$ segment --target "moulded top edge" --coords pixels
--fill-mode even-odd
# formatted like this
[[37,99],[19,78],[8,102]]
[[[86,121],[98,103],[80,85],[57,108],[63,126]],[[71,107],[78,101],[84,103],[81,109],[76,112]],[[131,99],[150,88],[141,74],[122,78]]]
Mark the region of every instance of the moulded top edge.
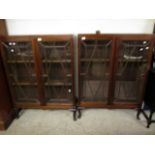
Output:
[[5,39],[9,41],[14,40],[29,40],[41,38],[45,40],[49,40],[47,39],[51,40],[55,40],[53,39],[57,40],[61,39],[59,40],[66,40],[73,39],[74,36],[72,35],[10,35],[12,36],[8,36],[4,37],[7,38]]
[[83,35],[88,36],[93,36],[98,35],[111,36],[128,36],[126,35],[131,36],[155,36],[155,34],[151,34],[143,33],[139,34],[138,32],[137,34],[135,33],[130,34],[132,33],[123,33],[125,34],[117,33],[103,33],[97,34],[93,33],[89,34],[88,33],[86,34],[78,34],[78,36],[85,36]]
[[119,38],[126,39],[131,39],[129,38],[134,39],[151,39],[155,38],[155,34],[78,34],[78,37],[79,39],[84,37],[85,38],[89,39],[98,38],[107,38],[105,37],[110,38],[117,38],[115,37]]

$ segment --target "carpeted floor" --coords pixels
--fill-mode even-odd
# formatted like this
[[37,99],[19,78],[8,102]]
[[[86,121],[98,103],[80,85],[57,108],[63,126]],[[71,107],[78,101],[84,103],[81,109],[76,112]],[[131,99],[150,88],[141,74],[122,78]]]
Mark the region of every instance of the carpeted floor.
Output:
[[48,135],[46,134],[69,135],[76,134],[80,135],[87,134],[85,135],[90,135],[117,134],[155,134],[155,123],[151,125],[149,129],[146,128],[146,121],[142,115],[141,114],[141,119],[139,122],[136,118],[136,111],[134,110],[119,110],[97,109],[89,109],[87,110],[83,110],[82,115],[83,113],[82,118],[77,121],[73,121],[72,114],[73,113],[67,110],[25,110],[19,119],[15,119],[11,126],[5,131],[0,131],[0,134],[6,134],[10,135],[25,134],[23,135],[31,134],[29,135],[36,134],[34,135],[43,134]]

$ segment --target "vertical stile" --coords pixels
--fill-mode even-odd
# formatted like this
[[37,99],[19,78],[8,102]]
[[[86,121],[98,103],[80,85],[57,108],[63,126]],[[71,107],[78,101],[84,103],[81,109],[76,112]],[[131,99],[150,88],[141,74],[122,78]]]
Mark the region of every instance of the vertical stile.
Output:
[[110,60],[110,75],[109,84],[108,95],[107,104],[112,104],[112,103],[114,96],[114,88],[115,86],[114,81],[115,67],[116,56],[117,52],[116,54],[117,50],[116,51],[117,46],[117,42],[115,41],[117,41],[115,36],[113,36],[112,39],[112,50]]
[[32,39],[32,48],[35,64],[35,69],[36,73],[38,90],[38,94],[39,100],[41,105],[45,105],[46,103],[45,98],[45,94],[44,90],[45,90],[44,88],[42,72],[42,66],[41,55],[39,50],[37,41],[36,39]]

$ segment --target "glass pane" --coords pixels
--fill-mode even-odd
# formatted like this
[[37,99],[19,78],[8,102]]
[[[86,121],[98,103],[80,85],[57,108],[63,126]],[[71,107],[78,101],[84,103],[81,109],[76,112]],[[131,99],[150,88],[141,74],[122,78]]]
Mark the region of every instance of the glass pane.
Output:
[[41,53],[43,65],[43,74],[45,89],[45,93],[46,101],[49,102],[66,102],[72,99],[72,83],[71,64],[71,59],[70,46],[70,42],[66,41],[42,41],[44,42],[39,42],[39,46]]
[[82,101],[102,101],[107,100],[108,94],[109,78],[109,74],[110,60],[112,48],[112,41],[110,40],[82,40],[81,43],[81,55],[80,59],[81,63],[80,74],[80,96]]
[[142,87],[141,87],[144,83],[144,76],[146,72],[147,68],[148,61],[147,52],[149,50],[150,46],[150,42],[148,41],[122,41],[121,45],[120,46],[118,60],[116,76],[115,91],[114,101],[125,101],[134,102],[138,101],[140,94],[142,90]]
[[34,101],[32,102],[37,102],[37,87],[36,76],[34,66],[34,62],[32,52],[32,46],[31,42],[5,42],[3,44],[5,52],[5,58],[8,74],[12,88],[12,91],[14,94],[16,102],[21,102],[19,101],[28,102]]

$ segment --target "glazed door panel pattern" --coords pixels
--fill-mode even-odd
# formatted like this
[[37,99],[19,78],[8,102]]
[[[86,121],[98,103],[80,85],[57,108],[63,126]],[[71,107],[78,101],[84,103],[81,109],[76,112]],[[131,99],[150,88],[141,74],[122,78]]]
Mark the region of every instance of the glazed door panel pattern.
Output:
[[132,103],[139,102],[144,84],[145,84],[145,77],[148,70],[148,62],[149,64],[148,55],[151,43],[147,40],[121,40],[119,46],[119,50],[117,51],[118,55],[116,60],[117,60],[116,78],[115,85],[114,102],[121,102],[126,101]]
[[148,71],[150,67],[153,48],[153,43],[154,35],[115,35],[111,34],[107,35],[101,34],[80,34],[79,37],[79,106],[90,107],[95,108],[102,107],[113,108],[111,107],[122,108],[134,108],[142,103],[146,80]]
[[133,107],[137,106],[142,98],[142,94],[143,92],[151,58],[154,36],[150,35],[110,35],[96,34],[92,35],[84,34],[79,36],[79,61],[79,84],[79,101],[75,102],[74,83],[73,44],[73,36],[69,35],[53,36],[41,36],[39,37],[35,36],[7,37],[7,41],[2,41],[2,49],[3,61],[14,103],[19,107],[54,108],[60,107],[62,108],[73,107],[75,108],[80,106],[80,104],[89,107]]
[[1,43],[3,44],[4,54],[3,52],[4,57],[5,69],[6,69],[8,78],[10,83],[12,95],[15,103],[24,102],[38,102],[37,90],[37,86],[36,77],[34,66],[34,61],[32,51],[32,45],[31,41],[15,41],[17,40],[9,42],[5,42]]
[[45,90],[45,99],[47,103],[62,102],[68,102],[72,101],[73,97],[72,78],[72,71],[71,46],[71,42],[69,41],[54,40],[46,39],[48,40],[38,42],[39,50],[41,54],[42,67],[43,75],[42,73]]
[[110,61],[112,50],[112,40],[106,39],[85,39],[81,38],[80,43],[80,100],[83,101],[106,101],[108,97],[109,80],[110,74]]

